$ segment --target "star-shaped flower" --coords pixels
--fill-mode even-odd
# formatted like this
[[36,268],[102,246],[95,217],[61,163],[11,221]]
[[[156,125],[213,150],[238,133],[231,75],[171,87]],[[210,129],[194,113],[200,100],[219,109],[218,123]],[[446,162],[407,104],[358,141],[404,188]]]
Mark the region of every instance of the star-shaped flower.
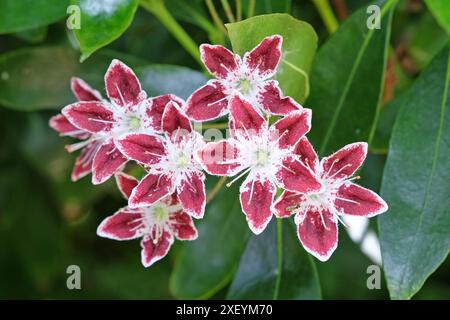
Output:
[[[149,206],[138,208],[131,208],[127,206],[119,210],[113,215],[106,218],[102,221],[97,230],[97,234],[102,237],[117,240],[129,240],[138,238],[142,238],[141,243],[141,259],[143,266],[148,267],[166,256],[175,238],[179,240],[195,240],[198,234],[191,217],[183,211],[182,206],[178,203],[176,195],[170,195]],[[139,182],[133,177],[120,172],[116,174],[116,179],[119,189],[127,200],[133,189]]]
[[205,121],[214,119],[226,114],[229,108],[229,102],[234,95],[240,95],[249,101],[261,113],[284,115],[301,107],[291,98],[283,96],[276,80],[268,80],[275,75],[282,54],[281,50],[282,42],[282,37],[278,35],[266,37],[251,51],[244,54],[243,58],[234,54],[223,46],[204,44],[200,46],[201,59],[208,70],[216,79],[211,80],[204,86],[193,93],[188,99],[186,113],[192,119],[198,121]]
[[[126,132],[157,132],[161,130],[161,118],[165,105],[172,100],[182,104],[182,100],[172,95],[166,95],[148,99],[146,94],[142,89],[139,81],[131,69],[118,60],[113,60],[105,76],[105,83],[108,100],[102,100],[100,96],[95,95],[95,100],[84,100],[67,106],[61,111],[70,124],[84,132],[90,133],[89,137],[83,142],[72,146],[72,150],[86,147],[85,151],[92,160],[92,184],[100,184],[108,179],[128,161],[116,147],[115,141],[117,137]],[[95,149],[89,147],[95,145]],[[86,161],[86,171],[88,166]]]
[[340,215],[345,214],[359,216],[370,217],[386,212],[388,207],[384,200],[372,191],[350,182],[358,177],[351,178],[365,160],[367,153],[367,144],[362,142],[350,144],[344,147],[330,156],[322,159],[320,163],[316,152],[305,136],[296,147],[295,153],[300,161],[313,170],[317,178],[323,184],[324,188],[318,192],[314,192],[307,194],[285,191],[273,205],[273,211],[276,216],[282,218],[295,215],[299,240],[307,251],[322,261],[327,261],[336,248],[338,241],[338,222]]
[[[92,134],[88,131],[78,128],[71,124],[65,116],[61,114],[59,114],[50,118],[49,123],[50,127],[59,132],[61,136],[66,136],[85,141],[66,146],[66,148],[69,152],[73,152],[82,148],[81,154],[76,159],[74,167],[71,174],[72,181],[76,181],[85,176],[91,172],[93,159],[98,149],[102,144],[91,138]],[[102,101],[101,93],[93,89],[85,82],[79,78],[73,77],[71,80],[71,89],[73,93],[79,101]]]
[[162,119],[162,128],[165,134],[161,136],[139,133],[130,133],[122,136],[117,140],[117,145],[120,150],[128,159],[136,161],[148,169],[148,173],[133,191],[129,200],[130,207],[139,207],[151,205],[176,191],[178,199],[185,212],[196,218],[203,218],[206,201],[204,180],[205,176],[200,166],[195,160],[193,156],[198,147],[204,143],[201,135],[193,130],[190,122],[186,115],[182,112],[176,103],[172,101],[167,104]]
[[230,129],[232,137],[228,139],[210,143],[199,149],[197,154],[198,160],[209,174],[223,176],[233,176],[237,175],[229,185],[244,175],[248,173],[247,177],[240,187],[240,200],[242,209],[246,216],[250,229],[256,234],[262,233],[272,217],[271,207],[276,191],[277,186],[294,192],[316,192],[321,190],[322,186],[315,176],[314,172],[293,156],[293,149],[297,142],[310,130],[311,110],[303,108],[292,112],[269,127],[267,121],[257,112],[249,102],[235,95],[230,102]]

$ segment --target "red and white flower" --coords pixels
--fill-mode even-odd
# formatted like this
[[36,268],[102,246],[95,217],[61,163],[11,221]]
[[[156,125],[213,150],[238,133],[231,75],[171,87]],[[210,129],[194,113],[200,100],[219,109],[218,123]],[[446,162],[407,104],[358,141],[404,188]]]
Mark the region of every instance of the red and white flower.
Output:
[[244,54],[243,58],[220,45],[201,44],[200,48],[201,58],[208,71],[217,78],[212,80],[193,93],[188,99],[186,113],[192,119],[198,121],[205,121],[214,119],[226,114],[228,111],[230,98],[236,95],[240,95],[249,101],[261,114],[265,113],[283,115],[301,108],[292,98],[283,96],[276,80],[269,80],[275,73],[282,56],[281,48],[282,44],[282,36],[274,35],[263,39],[253,50]]
[[317,192],[312,192],[308,194],[289,191],[285,191],[273,205],[273,213],[280,218],[288,217],[295,214],[295,221],[297,225],[298,237],[305,249],[321,261],[327,261],[336,248],[338,241],[338,221],[343,214],[358,216],[371,217],[385,212],[388,208],[386,202],[374,192],[351,182],[359,177],[352,177],[365,159],[367,154],[367,144],[362,142],[350,144],[344,147],[330,156],[322,159],[320,163],[316,153],[309,141],[304,137],[296,147],[295,151],[296,157],[312,170],[325,188]]
[[272,217],[271,207],[276,191],[276,186],[295,192],[307,193],[320,191],[322,186],[311,169],[306,166],[293,155],[293,150],[298,141],[310,130],[311,110],[303,108],[292,112],[269,127],[267,121],[257,112],[249,102],[235,95],[230,102],[230,113],[229,124],[232,138],[207,144],[197,152],[198,160],[209,174],[223,176],[236,176],[228,185],[248,173],[247,177],[240,187],[240,199],[242,209],[246,216],[250,229],[256,234],[262,233]]
[[[175,238],[179,240],[195,240],[198,234],[191,217],[183,211],[182,207],[178,202],[176,195],[170,195],[149,206],[137,208],[124,207],[102,221],[97,230],[97,234],[102,237],[117,240],[129,240],[138,238],[142,238],[141,243],[141,257],[142,263],[146,268],[166,256]],[[134,177],[121,173],[116,173],[116,180],[120,190],[127,200],[131,194],[132,190],[139,183]]]
[[175,192],[185,212],[196,218],[203,218],[206,202],[204,181],[205,177],[200,166],[195,160],[193,156],[198,147],[204,143],[201,135],[193,130],[189,120],[175,102],[168,102],[162,117],[162,127],[165,137],[142,133],[129,133],[122,136],[117,140],[117,145],[120,150],[128,159],[136,161],[148,169],[148,173],[133,191],[129,200],[129,205],[134,208],[152,205],[161,199]]
[[115,142],[116,138],[126,132],[145,132],[150,133],[160,131],[162,113],[167,102],[172,100],[182,104],[181,99],[171,95],[160,96],[152,99],[147,99],[147,95],[142,89],[139,81],[132,70],[120,61],[114,59],[105,75],[105,82],[106,90],[109,101],[103,100],[98,95],[96,100],[85,100],[66,106],[61,112],[71,124],[82,131],[91,134],[84,142],[71,146],[72,150],[89,146],[96,145],[96,149],[89,150],[89,155],[92,159],[92,184],[100,184],[107,180],[127,162],[127,158],[117,149]]
[[[76,127],[70,123],[66,117],[62,114],[59,114],[50,118],[49,123],[50,127],[59,132],[61,136],[66,136],[78,139],[83,141],[65,147],[69,152],[73,152],[82,148],[81,154],[77,157],[71,176],[72,181],[76,181],[85,176],[91,172],[93,159],[98,149],[102,145],[97,140],[91,139],[92,135],[90,132]],[[102,101],[101,93],[93,89],[85,82],[79,78],[73,77],[71,80],[71,89],[72,91],[79,101]]]

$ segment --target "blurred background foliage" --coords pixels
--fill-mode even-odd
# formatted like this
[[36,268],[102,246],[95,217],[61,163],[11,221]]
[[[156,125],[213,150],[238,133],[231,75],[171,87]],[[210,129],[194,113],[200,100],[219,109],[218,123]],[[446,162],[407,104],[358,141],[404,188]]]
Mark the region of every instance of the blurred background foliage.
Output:
[[[69,87],[69,78],[75,74],[99,90],[103,89],[103,75],[112,58],[118,58],[133,67],[149,96],[172,92],[184,98],[206,81],[207,77],[186,43],[182,44],[173,37],[181,34],[167,25],[168,18],[154,7],[159,1],[123,1],[133,12],[130,17],[119,15],[121,23],[116,34],[106,35],[112,40],[95,49],[97,29],[75,31],[76,35],[66,27],[66,8],[77,1],[50,1],[1,0],[0,11],[0,298],[30,298],[59,299],[86,298],[145,299],[246,297],[244,293],[238,292],[239,277],[231,284],[234,274],[240,271],[239,262],[250,238],[242,212],[228,200],[236,196],[236,190],[222,190],[208,207],[205,220],[198,222],[201,238],[194,243],[176,243],[167,258],[148,269],[144,269],[140,263],[138,242],[130,241],[120,243],[97,237],[95,231],[101,220],[126,204],[112,181],[93,187],[88,177],[72,184],[69,176],[75,157],[65,152],[64,145],[70,143],[69,139],[61,138],[48,127],[48,119],[66,104],[74,100]],[[437,53],[448,43],[446,20],[450,11],[434,16],[422,0],[402,0],[395,8],[383,85],[384,91],[380,120],[371,144],[371,152],[362,173],[362,184],[379,192],[391,131],[404,94]],[[348,236],[341,225],[339,248],[328,263],[314,263],[296,243],[300,251],[294,254],[310,260],[311,274],[316,274],[320,280],[321,296],[325,299],[381,299],[389,297],[385,282],[380,290],[368,290],[366,286],[366,267],[373,263]],[[316,0],[256,0],[252,15],[271,13],[287,13],[312,25],[318,36],[319,48],[329,39],[335,28],[360,8],[366,7],[370,0],[330,0],[330,7],[337,20],[325,19]],[[194,43],[217,43],[231,46],[223,25],[215,23],[209,6],[213,3],[221,20],[226,21],[230,18],[220,1],[195,1],[165,0],[165,6]],[[420,299],[450,298],[450,265],[447,258],[414,298]],[[66,285],[66,267],[77,264],[82,270],[82,290],[67,290]],[[193,262],[211,257],[219,259],[199,270]],[[252,0],[243,0],[241,17],[247,17]],[[217,234],[226,236],[227,243],[212,240]],[[217,233],[214,228],[229,223],[228,228]],[[75,35],[87,46],[80,51]],[[216,252],[205,252],[204,241],[212,241],[208,249]],[[320,292],[311,292],[306,298],[319,298]],[[45,19],[35,12],[48,9]],[[210,178],[207,186],[210,190],[217,180]],[[371,223],[371,229],[377,230],[375,218]],[[237,13],[236,3],[231,1],[232,10]]]

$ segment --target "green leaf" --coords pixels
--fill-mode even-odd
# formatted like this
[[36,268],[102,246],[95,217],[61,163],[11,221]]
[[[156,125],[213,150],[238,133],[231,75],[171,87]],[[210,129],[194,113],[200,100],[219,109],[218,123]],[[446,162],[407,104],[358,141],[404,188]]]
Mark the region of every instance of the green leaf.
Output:
[[65,16],[67,8],[69,5],[69,0],[2,0],[0,3],[0,34],[16,32],[47,25],[59,20]]
[[[0,173],[0,188],[5,201],[2,201],[2,218],[0,222],[0,248],[1,252],[14,251],[10,256],[19,261],[21,271],[11,270],[11,276],[17,273],[24,273],[30,276],[30,284],[37,290],[48,287],[53,277],[61,272],[59,264],[64,253],[59,237],[61,228],[61,222],[54,209],[50,193],[45,179],[34,172],[20,159],[14,159],[14,163],[2,163]],[[4,273],[4,268],[8,268],[9,261],[4,261],[0,268],[0,272]]]
[[378,123],[374,137],[371,144],[371,150],[379,154],[386,154],[388,151],[390,138],[391,138],[392,131],[395,121],[400,109],[404,102],[405,94],[401,94],[395,98],[384,106],[380,113],[380,117]]
[[77,53],[69,48],[61,47],[46,47],[40,48],[22,49],[0,55],[0,104],[13,109],[24,111],[30,111],[42,109],[59,109],[75,100],[70,88],[70,77],[75,76],[81,77],[97,89],[104,88],[103,77],[112,59],[117,58],[123,61],[131,67],[136,69],[136,73],[141,77],[144,90],[153,95],[158,95],[171,92],[185,98],[207,80],[200,72],[181,67],[166,65],[147,66],[141,69],[135,68],[145,64],[142,60],[107,50],[103,50],[87,61],[80,64],[77,58]]
[[154,96],[167,93],[172,93],[184,99],[186,99],[198,88],[204,85],[208,80],[203,73],[184,67],[168,65],[152,65],[148,66],[142,67],[136,69],[136,73],[148,95]]
[[128,27],[132,21],[139,2],[138,0],[71,0],[71,3],[80,7],[81,19],[80,29],[74,29],[74,33],[79,43],[82,54],[80,58],[82,62],[94,52],[110,43],[119,37]]
[[317,36],[314,30],[308,23],[298,20],[287,14],[271,14],[258,16],[239,22],[226,25],[234,52],[242,55],[257,45],[264,37],[276,34],[283,35],[283,56],[277,71],[276,78],[279,82],[284,94],[292,97],[299,102],[303,102],[309,94],[309,82],[308,75],[317,47]]
[[435,17],[438,22],[446,31],[450,36],[450,2],[447,0],[424,0],[427,5],[429,9]]
[[[184,244],[177,256],[174,270],[171,276],[170,287],[175,297],[182,299],[197,299],[210,297],[228,284],[239,264],[239,259],[243,252],[249,235],[249,230],[239,202],[239,185],[235,183],[232,187],[221,191],[206,208],[205,217],[198,225],[199,236],[197,240]],[[208,178],[210,182],[217,180]]]
[[15,35],[16,37],[25,41],[29,43],[34,44],[39,43],[44,41],[47,35],[48,30],[48,26],[40,26],[42,27],[33,28],[18,32]]
[[450,60],[449,49],[447,46],[433,61],[411,88],[395,123],[381,189],[381,194],[390,207],[389,211],[379,219],[380,225],[380,239],[385,273],[391,297],[395,299],[407,299],[412,297],[422,286],[428,276],[435,271],[447,256],[450,246],[450,200],[448,192],[450,188],[450,90]]
[[437,54],[448,44],[449,36],[438,24],[431,13],[426,12],[420,19],[416,26],[412,30],[412,36],[409,42],[409,49],[408,51],[415,64],[422,71],[434,57]]
[[368,29],[366,22],[368,18],[365,7],[355,13],[344,22],[337,31],[320,49],[315,60],[311,73],[311,94],[306,105],[313,110],[313,128],[310,134],[311,139],[316,145],[321,155],[327,154],[336,150],[348,143],[358,141],[370,141],[373,134],[382,97],[384,75],[386,66],[393,10],[397,0],[388,0],[381,9],[381,29]]
[[285,220],[271,221],[265,232],[258,236],[253,235],[248,242],[246,249],[241,259],[239,268],[229,290],[227,298],[232,299],[321,299],[319,280],[314,262],[301,246],[296,235],[295,225],[291,221]]

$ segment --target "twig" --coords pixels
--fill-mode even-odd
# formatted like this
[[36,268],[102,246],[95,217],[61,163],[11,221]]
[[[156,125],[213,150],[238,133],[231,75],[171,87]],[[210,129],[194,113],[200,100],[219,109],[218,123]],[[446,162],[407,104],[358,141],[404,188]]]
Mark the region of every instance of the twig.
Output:
[[206,199],[206,203],[209,203],[217,194],[222,188],[224,186],[227,179],[227,177],[226,176],[222,176],[215,185],[210,192],[208,192]]
[[230,6],[228,0],[221,0],[222,6],[224,10],[229,22],[234,23],[235,21],[235,19]]
[[223,22],[219,16],[212,1],[213,0],[205,0],[205,2],[206,4],[211,17],[219,30],[226,35],[227,35],[227,31],[224,26]]

